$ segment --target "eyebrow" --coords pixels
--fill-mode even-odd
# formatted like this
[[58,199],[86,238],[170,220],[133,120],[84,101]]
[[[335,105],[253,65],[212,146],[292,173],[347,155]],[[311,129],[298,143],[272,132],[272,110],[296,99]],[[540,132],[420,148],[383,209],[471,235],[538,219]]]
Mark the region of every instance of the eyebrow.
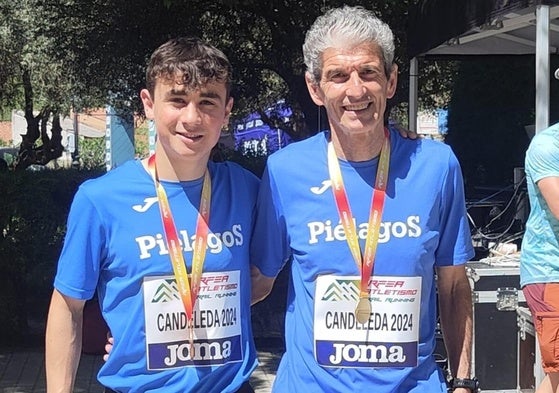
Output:
[[328,71],[331,72],[347,72],[348,68],[351,72],[353,70],[357,70],[359,71],[365,69],[377,69],[382,70],[383,68],[383,64],[379,64],[372,62],[366,62],[368,63],[363,63],[358,65],[357,67],[344,65],[337,66]]
[[[174,88],[169,91],[168,91],[166,95],[167,97],[176,96],[184,96],[189,94],[189,92],[185,89],[176,89]],[[216,92],[214,91],[208,91],[204,90],[200,92],[200,96],[204,98],[208,98],[219,99],[223,98]]]
[[217,92],[213,91],[201,91],[200,96],[207,98],[222,99],[222,98]]
[[326,76],[331,76],[329,75],[340,73],[340,72],[345,73],[346,71],[346,69],[342,67],[337,67],[335,68],[334,68],[326,70],[325,75]]

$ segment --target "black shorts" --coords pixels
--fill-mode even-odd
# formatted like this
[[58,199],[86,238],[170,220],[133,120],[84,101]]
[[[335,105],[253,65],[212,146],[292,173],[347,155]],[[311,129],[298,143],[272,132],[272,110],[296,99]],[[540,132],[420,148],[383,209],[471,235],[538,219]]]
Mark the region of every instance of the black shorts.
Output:
[[[236,392],[237,393],[254,393],[254,391],[249,382],[248,381],[244,383],[243,384]],[[118,393],[108,388],[104,388],[104,393]]]

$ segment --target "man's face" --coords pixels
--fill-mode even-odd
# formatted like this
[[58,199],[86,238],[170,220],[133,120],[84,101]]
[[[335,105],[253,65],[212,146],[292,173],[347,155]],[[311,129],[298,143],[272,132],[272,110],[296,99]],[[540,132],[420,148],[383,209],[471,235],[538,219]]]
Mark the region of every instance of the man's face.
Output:
[[325,106],[332,131],[338,133],[342,132],[350,136],[377,131],[383,127],[383,116],[386,105],[386,100],[394,95],[397,81],[397,68],[395,64],[389,76],[385,74],[384,63],[380,49],[376,44],[364,43],[349,49],[345,48],[329,48],[323,52],[322,58],[323,64],[321,78],[318,84],[313,83],[307,74],[307,85],[315,104]]
[[164,149],[169,157],[183,158],[190,157],[201,159],[209,157],[211,150],[218,142],[222,128],[228,121],[233,102],[232,98],[227,98],[225,83],[212,82],[197,90],[187,91],[179,78],[173,80],[158,79],[152,97],[148,90],[142,90],[141,95],[144,106],[146,117],[155,121],[158,141]]

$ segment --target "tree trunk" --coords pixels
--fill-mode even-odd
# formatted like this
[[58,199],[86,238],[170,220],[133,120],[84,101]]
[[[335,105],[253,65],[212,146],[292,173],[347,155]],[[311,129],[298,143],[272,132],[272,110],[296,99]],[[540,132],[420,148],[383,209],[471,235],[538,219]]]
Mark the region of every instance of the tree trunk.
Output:
[[[22,140],[15,165],[15,170],[23,170],[34,164],[45,165],[53,159],[60,157],[64,149],[62,145],[62,128],[60,122],[60,113],[56,110],[52,111],[48,106],[43,108],[36,117],[33,112],[34,106],[34,97],[30,74],[29,70],[24,69],[22,75],[24,89],[25,103],[25,117],[27,124],[27,131],[25,135],[22,135]],[[51,136],[48,135],[48,122],[52,114],[52,119]],[[36,146],[36,141],[41,138],[42,145]]]

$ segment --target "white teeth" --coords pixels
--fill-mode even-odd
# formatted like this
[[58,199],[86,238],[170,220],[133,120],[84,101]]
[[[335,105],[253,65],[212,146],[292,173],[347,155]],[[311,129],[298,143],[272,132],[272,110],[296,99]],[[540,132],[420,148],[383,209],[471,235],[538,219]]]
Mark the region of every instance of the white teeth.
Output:
[[183,134],[179,133],[181,135],[184,137],[188,138],[193,139],[201,137],[201,135],[199,134],[181,133]]
[[361,104],[347,105],[343,107],[347,110],[353,111],[362,110],[367,108],[369,104],[367,103],[362,103],[364,104]]

